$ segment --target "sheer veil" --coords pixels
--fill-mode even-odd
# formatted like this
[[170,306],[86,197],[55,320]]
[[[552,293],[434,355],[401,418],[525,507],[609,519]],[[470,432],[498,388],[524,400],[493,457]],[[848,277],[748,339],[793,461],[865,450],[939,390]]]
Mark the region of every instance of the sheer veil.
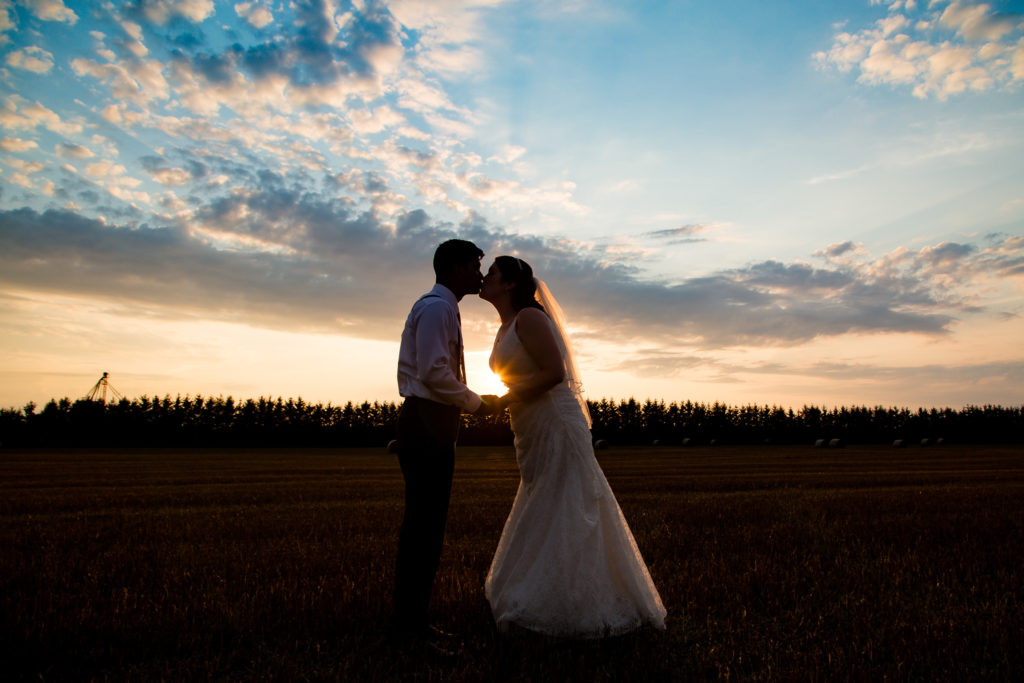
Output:
[[563,358],[569,387],[579,404],[589,427],[593,425],[587,404],[583,394],[583,385],[580,379],[575,360],[575,355],[567,334],[565,318],[561,308],[542,279],[535,278],[536,288],[536,298],[546,311],[553,322],[556,330],[556,341],[559,345]]

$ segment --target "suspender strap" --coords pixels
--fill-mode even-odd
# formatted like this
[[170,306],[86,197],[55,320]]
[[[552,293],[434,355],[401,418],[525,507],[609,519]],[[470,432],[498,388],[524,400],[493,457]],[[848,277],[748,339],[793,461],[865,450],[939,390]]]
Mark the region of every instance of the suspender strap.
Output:
[[[461,315],[457,309],[457,319],[459,320],[458,335],[459,357],[458,361],[459,365],[459,374],[458,379],[464,384],[468,383],[465,363],[464,350],[461,328]],[[440,295],[432,293],[427,293],[420,297],[419,301],[429,298],[436,298],[443,299]]]

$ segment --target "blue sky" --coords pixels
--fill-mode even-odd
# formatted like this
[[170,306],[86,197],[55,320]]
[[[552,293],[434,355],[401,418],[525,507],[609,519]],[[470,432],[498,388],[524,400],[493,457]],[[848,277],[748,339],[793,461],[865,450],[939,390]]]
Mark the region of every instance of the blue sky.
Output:
[[[1021,404],[1024,325],[1024,8],[1020,2],[564,2],[239,2],[165,0],[101,3],[23,0],[0,5],[0,406],[83,394],[104,370],[125,395],[180,393],[301,396],[320,401],[395,399],[394,364],[401,325],[410,302],[431,283],[430,251],[452,235],[475,240],[491,256],[514,252],[531,262],[562,302],[572,327],[589,396],[793,404]],[[471,385],[496,390],[485,363],[496,321],[488,305],[476,299],[463,302]]]

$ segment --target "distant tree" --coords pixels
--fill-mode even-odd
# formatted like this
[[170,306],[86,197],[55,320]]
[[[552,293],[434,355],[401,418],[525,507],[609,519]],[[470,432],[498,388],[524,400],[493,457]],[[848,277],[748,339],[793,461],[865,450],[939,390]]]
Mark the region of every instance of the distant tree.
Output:
[[[39,411],[33,402],[20,409],[0,409],[0,443],[9,446],[317,446],[336,447],[384,445],[392,437],[400,406],[390,402],[348,402],[343,406],[311,404],[302,399],[260,397],[239,402],[231,397],[175,396],[143,397],[108,403],[88,400],[52,399]],[[840,438],[849,443],[885,443],[897,438],[912,440],[943,437],[960,442],[991,443],[1020,443],[1024,437],[1024,407],[967,406],[962,409],[845,406],[828,409],[805,405],[797,412],[777,406],[711,404],[628,399],[617,402],[605,398],[588,402],[594,438],[617,444],[648,444],[656,439],[678,444],[684,437],[703,444],[715,439],[736,443],[810,443],[819,438]],[[507,415],[487,416],[464,415],[460,442],[467,445],[499,445],[513,442]]]

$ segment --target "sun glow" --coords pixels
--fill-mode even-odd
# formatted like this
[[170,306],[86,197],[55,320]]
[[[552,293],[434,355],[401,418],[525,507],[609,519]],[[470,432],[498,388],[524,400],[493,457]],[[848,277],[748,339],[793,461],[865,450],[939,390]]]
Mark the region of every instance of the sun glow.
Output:
[[490,394],[501,395],[505,394],[508,390],[497,375],[489,371],[478,373],[467,372],[470,388],[481,394]]
[[489,394],[502,395],[508,391],[507,387],[503,384],[498,376],[491,372],[486,363],[480,364],[473,362],[472,354],[467,354],[467,382],[470,388],[475,392],[479,394]]

